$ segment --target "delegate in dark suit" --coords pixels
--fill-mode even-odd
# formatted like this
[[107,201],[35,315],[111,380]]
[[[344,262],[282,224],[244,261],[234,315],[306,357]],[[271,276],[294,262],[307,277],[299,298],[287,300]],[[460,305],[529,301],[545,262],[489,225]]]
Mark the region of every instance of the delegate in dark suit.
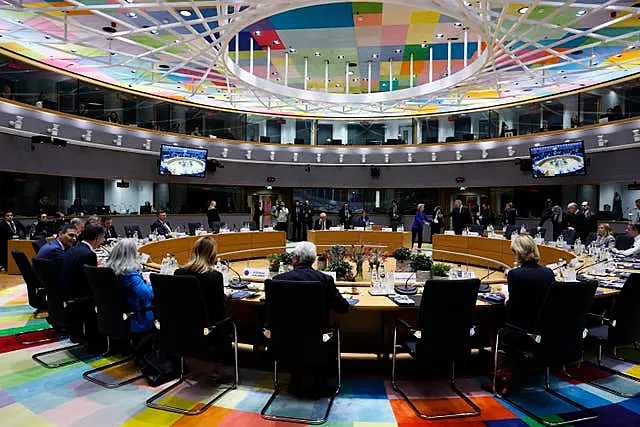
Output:
[[150,229],[151,232],[157,232],[157,234],[162,235],[166,235],[172,232],[172,228],[168,222],[163,222],[159,220],[156,220],[155,222],[151,224]]
[[520,267],[510,270],[507,276],[508,284],[509,298],[507,302],[508,314],[508,322],[525,330],[529,330],[533,329],[537,316],[538,311],[546,296],[549,288],[555,279],[554,273],[548,268],[540,265],[535,261],[527,261],[522,263]]
[[517,211],[514,209],[507,210],[505,209],[502,214],[501,221],[502,223],[506,225],[515,226],[516,224]]
[[575,216],[574,225],[573,225],[576,231],[576,238],[580,238],[582,243],[586,242],[590,233],[596,233],[598,228],[597,217],[590,213],[579,212]]
[[61,284],[65,298],[70,299],[86,297],[93,295],[85,275],[83,265],[97,266],[97,257],[95,253],[88,242],[84,241],[69,249],[66,253],[62,264],[61,275]]
[[61,271],[66,252],[64,247],[61,242],[57,239],[45,244],[38,252],[37,256],[38,258],[47,259],[53,261],[57,267],[59,272]]
[[352,221],[353,217],[353,211],[347,206],[346,208],[344,207],[339,210],[338,215],[340,224],[344,225],[344,229],[349,229],[351,226]]
[[452,221],[452,227],[456,235],[461,235],[463,229],[471,225],[472,223],[471,215],[469,210],[467,206],[460,205],[459,207],[455,207],[451,213]]
[[[6,269],[8,264],[8,252],[7,245],[9,240],[13,240],[14,236],[19,236],[20,238],[24,238],[26,234],[26,229],[22,223],[13,220],[13,216],[11,213],[7,213],[4,219],[0,221],[0,266]],[[7,218],[9,214],[11,218]]]
[[324,219],[324,221],[321,217],[320,219],[316,220],[313,225],[313,230],[329,230],[332,225],[332,221],[328,219]]
[[109,238],[113,239],[117,239],[118,237],[118,235],[116,231],[114,226],[113,225],[109,227],[105,227],[105,239],[109,239]]

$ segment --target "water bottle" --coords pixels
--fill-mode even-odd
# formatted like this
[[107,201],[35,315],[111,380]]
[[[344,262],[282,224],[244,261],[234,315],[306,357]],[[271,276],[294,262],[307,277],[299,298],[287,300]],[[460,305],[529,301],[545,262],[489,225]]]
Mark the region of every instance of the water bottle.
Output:
[[372,269],[371,274],[371,285],[374,289],[377,288],[377,287],[379,283],[378,277],[376,271],[376,269]]
[[177,270],[179,267],[179,265],[175,257],[175,256],[172,255],[170,261],[169,274],[173,275],[176,269]]
[[160,274],[167,274],[167,270],[168,258],[165,254],[161,262],[160,270]]
[[387,276],[385,270],[384,264],[381,264],[379,275],[379,281],[380,285],[379,285],[382,289],[386,284],[386,278]]
[[218,257],[217,260],[215,267],[215,270],[218,272],[222,273],[223,267],[222,268],[222,263],[220,257]]
[[462,279],[463,275],[463,273],[462,269],[461,264],[458,264],[457,269],[457,277],[460,279]]

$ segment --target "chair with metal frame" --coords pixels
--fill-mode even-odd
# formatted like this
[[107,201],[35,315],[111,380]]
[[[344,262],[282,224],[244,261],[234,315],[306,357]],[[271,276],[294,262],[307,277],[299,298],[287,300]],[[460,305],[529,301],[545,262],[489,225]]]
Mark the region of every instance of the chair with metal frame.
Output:
[[[217,313],[209,313],[201,284],[197,277],[188,275],[175,276],[155,274],[151,274],[151,281],[154,293],[155,315],[155,325],[158,330],[159,348],[169,354],[180,356],[180,376],[177,381],[146,400],[146,407],[187,415],[196,415],[203,412],[229,391],[236,389],[238,382],[238,366],[237,353],[238,345],[236,325],[231,318],[227,317],[217,321],[212,321],[211,317]],[[227,333],[229,324],[233,331],[234,372],[233,383],[222,390],[197,409],[189,409],[163,404],[157,402],[179,385],[185,382],[185,375],[184,357],[190,357],[201,358],[210,356],[210,349],[217,351],[224,351],[220,346],[229,344],[227,338],[215,339]]]
[[[584,338],[586,334],[585,323],[587,315],[597,288],[597,281],[584,281],[582,282],[554,282],[549,288],[537,316],[534,327],[529,331],[508,323],[504,324],[497,334],[494,355],[493,393],[497,397],[507,402],[538,422],[546,426],[563,426],[597,419],[598,415],[595,410],[585,407],[552,389],[549,382],[550,366],[563,366],[581,360]],[[544,378],[544,386],[546,392],[580,410],[581,415],[574,419],[561,421],[551,421],[542,418],[504,394],[498,392],[496,385],[499,366],[497,357],[504,346],[507,354],[515,354],[545,367]]]
[[[602,321],[602,325],[588,328],[587,341],[595,342],[598,346],[597,363],[598,368],[607,372],[636,382],[640,382],[639,378],[602,365],[602,352],[603,346],[613,347],[613,356],[617,358],[617,347],[634,344],[640,340],[640,311],[637,307],[640,303],[640,273],[633,273],[626,280],[611,309],[610,317],[589,313],[588,315]],[[591,381],[574,374],[569,374],[565,369],[564,373],[571,378],[575,378],[587,384],[624,398],[632,398],[640,396],[640,390],[634,394],[622,392],[606,385]]]
[[[77,310],[82,306],[93,302],[93,297],[80,298],[71,300],[64,297],[61,287],[60,279],[57,267],[53,261],[34,257],[32,261],[33,268],[42,281],[46,291],[49,319],[54,328],[63,328],[67,330],[77,329],[82,330],[83,324],[77,320]],[[41,365],[49,369],[54,369],[83,361],[95,357],[95,356],[85,353],[84,357],[76,356],[53,363],[49,363],[43,360],[43,356],[65,352],[70,352],[83,349],[83,344],[74,344],[72,345],[32,355],[32,359]]]
[[[317,281],[297,281],[265,280],[265,302],[267,327],[270,335],[267,342],[267,348],[274,361],[273,383],[275,390],[261,411],[261,416],[265,419],[273,421],[284,421],[311,424],[321,424],[326,422],[335,398],[340,391],[342,385],[340,347],[340,330],[337,324],[331,328],[328,321],[324,283]],[[271,414],[268,411],[273,402],[280,393],[280,386],[278,376],[278,364],[294,364],[302,370],[316,370],[326,367],[331,360],[328,347],[335,344],[337,355],[337,385],[329,400],[323,416],[319,418],[305,418]],[[301,303],[299,301],[313,301],[313,304]]]
[[[471,338],[474,334],[475,328],[473,324],[477,298],[480,285],[480,279],[467,279],[463,280],[430,280],[426,281],[419,309],[417,326],[412,326],[400,318],[393,331],[392,380],[393,389],[401,394],[419,418],[430,420],[475,416],[480,415],[481,409],[463,393],[455,384],[455,361],[469,356],[471,352]],[[449,383],[451,389],[473,410],[469,411],[430,415],[420,411],[400,387],[396,374],[396,363],[398,348],[406,352],[423,367],[431,366],[433,361],[451,363],[451,371]],[[409,331],[408,340],[398,344],[398,326]]]
[[33,248],[36,255],[43,246],[47,243],[44,237],[36,240],[32,240],[32,248]]
[[[111,340],[117,340],[131,343],[131,317],[142,312],[153,310],[152,307],[131,312],[127,308],[127,302],[120,289],[117,276],[111,268],[102,268],[84,265],[85,275],[94,295],[96,309],[98,330],[107,338],[107,348],[104,355],[108,355],[112,349]],[[96,378],[94,374],[103,372],[114,367],[122,365],[133,360],[134,356],[129,355],[120,360],[82,373],[84,379],[106,388],[117,388],[141,378],[142,374],[128,378],[124,380],[115,382],[108,382]]]
[[[29,305],[35,309],[34,315],[47,311],[47,305],[46,294],[44,286],[34,271],[32,266],[25,253],[16,249],[12,249],[11,254],[25,282],[27,289],[27,293]],[[30,345],[38,343],[51,342],[56,341],[58,337],[53,337],[29,341],[22,340],[21,337],[36,332],[43,332],[51,328],[42,328],[40,329],[26,332],[22,332],[15,335],[16,340],[23,345]]]

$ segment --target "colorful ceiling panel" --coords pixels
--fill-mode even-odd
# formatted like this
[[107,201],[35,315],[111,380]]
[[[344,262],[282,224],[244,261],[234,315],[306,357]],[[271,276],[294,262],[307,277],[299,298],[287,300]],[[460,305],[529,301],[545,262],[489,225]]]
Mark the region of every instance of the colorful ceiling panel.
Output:
[[176,2],[131,0],[77,0],[63,1],[3,0],[0,10],[0,48],[29,59],[89,79],[156,96],[166,97],[218,108],[269,114],[333,117],[371,118],[459,112],[464,110],[488,108],[549,96],[630,76],[640,72],[640,9],[633,0],[584,0],[580,2],[417,0],[396,0],[392,3],[364,2],[257,0]]

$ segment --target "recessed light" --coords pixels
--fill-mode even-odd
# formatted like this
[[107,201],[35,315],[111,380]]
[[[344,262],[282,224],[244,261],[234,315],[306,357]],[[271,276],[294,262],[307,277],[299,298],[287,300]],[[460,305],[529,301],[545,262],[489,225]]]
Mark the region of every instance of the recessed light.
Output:
[[51,39],[51,35],[46,34],[45,33],[44,38],[48,40]]
[[395,53],[397,54],[401,53],[401,49],[395,49]]
[[338,55],[337,58],[341,60],[345,58],[345,56],[343,55]]
[[564,79],[567,79],[567,76],[566,75],[561,77]]
[[280,41],[278,40],[274,40],[273,43],[275,45],[279,45],[280,43]]
[[101,28],[104,32],[111,33],[115,33],[117,30],[114,28],[110,26],[105,26]]
[[192,15],[192,12],[188,10],[180,10],[179,14],[184,17],[188,17]]
[[598,65],[598,62],[593,62],[592,65]]
[[460,22],[456,22],[452,25],[454,25],[454,27],[458,27],[459,28],[463,26],[464,25]]
[[72,53],[76,53],[78,51],[75,49],[70,49],[71,54]]
[[293,47],[290,47],[289,50],[290,53],[295,53],[296,51],[297,50]]
[[351,75],[355,74],[354,73],[353,71],[350,71],[346,74]]
[[159,31],[157,29],[154,29],[150,30],[150,33],[156,35],[154,34],[158,34]]
[[116,54],[116,52],[112,52],[114,51],[110,52],[111,57],[112,56],[115,56]]
[[558,71],[561,73],[562,73],[566,72],[563,70]]
[[23,24],[24,22],[25,21],[19,19],[15,21],[19,24]]
[[372,58],[375,59],[379,58],[378,57],[378,54],[374,53],[373,55],[372,53]]
[[261,31],[260,30],[256,30],[254,33],[254,35],[259,36],[261,35]]
[[279,81],[280,81],[280,78],[278,77],[274,80]]
[[180,39],[175,39],[173,42],[177,44],[178,43],[180,43]]
[[620,58],[623,56],[620,54],[615,55],[616,58]]
[[591,57],[594,58],[596,57],[596,54],[592,54]]
[[134,12],[128,12],[127,15],[128,17],[133,18],[137,18],[137,14]]
[[278,75],[278,72],[277,71],[273,71],[272,74],[272,75],[276,76],[274,75]]
[[529,7],[521,7],[518,11],[519,14],[525,14],[529,11]]
[[627,47],[629,48],[627,49],[632,50],[636,48],[636,47],[635,45],[631,45]]
[[162,64],[158,65],[158,68],[164,70],[166,70],[170,68],[170,66],[166,64]]
[[585,9],[581,9],[576,12],[576,16],[580,17],[585,15],[587,14],[587,10]]
[[132,70],[134,69],[130,70],[131,73],[136,73],[136,70]]
[[353,78],[352,81],[354,82],[358,82],[358,78]]
[[321,56],[321,53],[319,51],[315,51],[314,54],[314,56],[318,56],[317,57]]
[[341,84],[340,83],[336,83],[335,87],[336,86],[337,87],[341,87]]

